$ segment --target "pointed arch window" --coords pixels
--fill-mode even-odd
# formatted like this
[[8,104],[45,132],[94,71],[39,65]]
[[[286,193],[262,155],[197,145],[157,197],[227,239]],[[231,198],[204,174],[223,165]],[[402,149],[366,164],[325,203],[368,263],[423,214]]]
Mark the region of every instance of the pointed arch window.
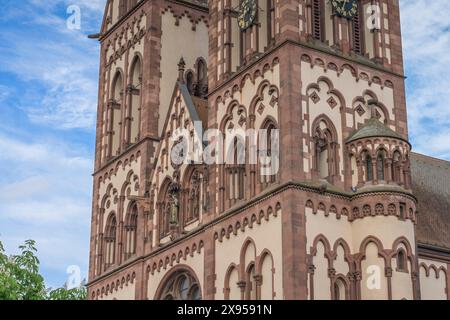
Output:
[[225,148],[226,152],[226,186],[228,189],[230,204],[233,204],[238,201],[244,199],[245,195],[245,158],[245,138],[239,136],[235,136],[231,141],[231,143]]
[[186,84],[188,91],[192,94],[194,94],[194,82],[195,84],[194,73],[191,71],[187,71],[186,74]]
[[402,249],[400,249],[397,254],[397,260],[396,258],[397,264],[397,271],[403,272],[407,272],[407,259],[405,251]]
[[142,62],[139,56],[136,56],[133,61],[130,71],[130,83],[127,89],[129,95],[128,99],[128,103],[129,107],[127,111],[126,126],[126,142],[129,144],[137,142],[139,140],[141,111],[142,83]]
[[313,139],[314,143],[314,169],[317,174],[319,179],[326,179],[328,182],[333,183],[333,177],[339,174],[338,154],[337,150],[338,150],[337,136],[336,131],[331,121],[325,118],[320,118],[313,123],[314,135]]
[[188,210],[186,218],[187,222],[193,221],[199,219],[202,208],[202,203],[201,199],[203,190],[202,189],[202,175],[200,171],[196,169],[192,173],[189,178],[187,194],[188,198],[188,205],[187,206]]
[[334,300],[341,300],[340,293],[339,283],[337,281],[334,285]]
[[393,157],[391,165],[391,170],[392,178],[394,182],[399,183],[400,181],[400,167],[401,155],[399,151],[395,151],[393,155]]
[[138,208],[136,202],[131,206],[127,215],[125,227],[125,259],[129,258],[136,253],[137,230]]
[[109,115],[108,113],[109,125],[107,132],[109,138],[108,157],[115,156],[119,154],[120,148],[120,139],[122,120],[122,114],[124,86],[122,74],[118,71],[115,76],[112,85],[111,96],[108,107]]
[[202,97],[203,98],[207,96],[208,90],[207,68],[206,62],[201,58],[200,57],[197,61],[197,76],[194,95],[198,97]]
[[338,277],[334,283],[333,290],[333,296],[334,300],[346,300],[347,298],[347,285],[343,279]]
[[173,211],[178,204],[173,202],[175,198],[172,193],[176,186],[172,181],[166,180],[163,184],[161,188],[160,201],[158,204],[159,210],[159,228],[160,238],[163,238],[169,235],[171,231],[171,224],[173,219],[178,219],[178,212],[176,217],[173,217]]
[[377,168],[377,179],[378,181],[383,180],[385,180],[385,171],[384,173],[385,165],[385,152],[382,150],[378,152],[377,159],[377,164],[376,162]]
[[106,225],[104,241],[105,243],[105,269],[106,269],[112,265],[115,264],[116,256],[116,238],[117,224],[116,217],[114,213],[112,213],[109,217],[107,221],[107,225]]
[[181,270],[174,273],[165,283],[161,291],[160,295],[158,299],[163,300],[202,300],[202,296],[199,282],[197,280],[190,272]]
[[367,154],[365,159],[366,175],[366,181],[372,181],[374,176],[373,175],[373,170],[372,157],[368,154]]
[[[262,129],[265,130],[265,142],[259,144],[259,156],[261,157],[270,158],[270,163],[266,164],[268,168],[276,169],[277,165],[273,162],[278,160],[277,154],[272,153],[277,151],[277,146],[273,144],[277,139],[277,130],[278,130],[276,125],[273,121],[269,120],[263,125]],[[262,174],[261,170],[258,171],[261,176],[260,180],[264,187],[275,182],[276,178],[276,173],[270,174],[271,175],[266,174]],[[263,136],[259,138],[264,138]]]

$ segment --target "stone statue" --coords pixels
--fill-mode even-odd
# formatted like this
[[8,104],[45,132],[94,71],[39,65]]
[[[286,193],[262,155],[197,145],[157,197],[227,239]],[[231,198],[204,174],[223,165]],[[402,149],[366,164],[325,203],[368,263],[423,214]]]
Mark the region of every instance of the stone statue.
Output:
[[179,224],[178,223],[179,204],[178,198],[177,197],[175,193],[172,193],[171,198],[172,196],[171,207],[171,213],[170,224],[175,225]]

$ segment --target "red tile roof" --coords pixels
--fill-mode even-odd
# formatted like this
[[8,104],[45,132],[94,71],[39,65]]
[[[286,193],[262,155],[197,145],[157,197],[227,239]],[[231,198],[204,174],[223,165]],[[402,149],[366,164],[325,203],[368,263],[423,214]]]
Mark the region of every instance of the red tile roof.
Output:
[[411,170],[413,187],[413,191],[418,200],[418,214],[417,239],[419,243],[441,247],[450,249],[450,162],[415,153],[411,153]]

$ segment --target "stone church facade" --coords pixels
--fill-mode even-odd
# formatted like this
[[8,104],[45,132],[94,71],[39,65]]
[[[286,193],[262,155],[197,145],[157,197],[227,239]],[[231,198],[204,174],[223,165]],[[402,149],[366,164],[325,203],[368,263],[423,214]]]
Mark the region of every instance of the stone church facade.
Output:
[[[101,53],[88,291],[90,299],[241,299],[245,300],[298,299],[322,300],[395,299],[450,299],[450,260],[449,163],[413,153],[408,138],[407,115],[398,0],[358,0],[348,12],[339,12],[341,0],[108,0],[100,34]],[[201,131],[216,129],[226,136],[230,129],[265,129],[269,136],[279,132],[279,169],[271,175],[261,175],[265,163],[174,163],[172,151],[184,143],[176,136],[182,129],[189,145],[221,148],[221,140],[203,139]],[[270,155],[275,147],[270,140],[257,139],[256,148]],[[375,25],[366,23],[376,13]],[[232,137],[232,149],[241,141]]]

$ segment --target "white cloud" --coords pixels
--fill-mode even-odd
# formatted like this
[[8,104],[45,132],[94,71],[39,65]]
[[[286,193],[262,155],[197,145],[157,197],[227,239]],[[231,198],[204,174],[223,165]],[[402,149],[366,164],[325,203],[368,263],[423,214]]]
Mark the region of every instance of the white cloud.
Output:
[[[95,138],[93,134],[97,101],[98,53],[98,42],[87,39],[87,34],[97,32],[103,15],[104,0],[30,0],[15,4],[6,3],[0,17],[1,34],[0,60],[7,62],[0,64],[0,75],[6,74],[6,81],[0,87],[0,101],[4,103],[12,122],[4,121],[0,123],[0,165],[0,238],[9,253],[15,252],[18,245],[27,239],[36,239],[42,271],[49,285],[59,286],[64,282],[66,267],[73,264],[80,266],[84,276],[87,272],[89,252],[89,240],[92,198],[92,178],[93,154],[89,147]],[[66,26],[66,17],[64,7],[72,4],[81,6],[82,30],[69,30]],[[80,138],[78,128],[89,131]],[[60,132],[53,129],[65,129]]]
[[450,160],[450,106],[447,102],[450,92],[450,75],[448,68],[450,61],[450,22],[448,16],[448,10],[442,10],[448,6],[448,0],[437,0],[433,1],[421,0],[401,0],[401,11],[403,42],[407,81],[407,99],[409,130],[415,151]]
[[[0,149],[8,151],[0,153],[0,166],[3,170],[0,179],[0,240],[6,244],[8,252],[14,251],[16,247],[26,239],[33,239],[37,241],[38,251],[42,269],[48,272],[59,273],[62,277],[67,266],[73,264],[79,265],[86,272],[89,250],[89,230],[91,211],[92,180],[91,176],[93,159],[81,148],[56,139],[46,139],[41,136],[31,139],[25,134],[25,138],[15,136],[6,136],[0,133]],[[54,281],[54,277],[50,275],[49,281]],[[61,285],[63,281],[55,284]]]
[[[82,9],[82,19],[86,21],[82,30],[69,30],[66,26],[65,18],[55,14],[57,6],[63,2],[68,5],[70,1],[41,1],[35,0],[28,4],[22,5],[18,14],[18,8],[12,8],[6,14],[17,20],[23,20],[25,25],[20,28],[13,28],[3,29],[0,35],[0,41],[5,45],[0,52],[0,59],[9,63],[0,65],[0,70],[10,72],[28,84],[24,87],[19,106],[25,110],[33,122],[64,129],[78,128],[91,129],[95,127],[95,115],[97,104],[98,45],[95,41],[87,39],[88,28],[98,24],[102,14],[100,9],[104,1],[76,1],[71,4],[78,4]],[[34,86],[45,91],[39,95],[29,93]]]

